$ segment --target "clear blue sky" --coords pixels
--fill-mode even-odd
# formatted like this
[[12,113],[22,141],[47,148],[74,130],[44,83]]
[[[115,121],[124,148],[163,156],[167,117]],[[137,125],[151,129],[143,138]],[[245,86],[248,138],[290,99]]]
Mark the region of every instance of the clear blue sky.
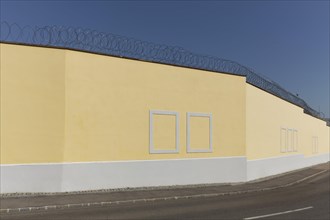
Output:
[[275,81],[294,94],[298,93],[308,104],[316,110],[320,109],[329,118],[329,86],[330,82],[329,75],[329,0],[292,1],[269,1],[265,0],[255,1],[159,1],[39,1],[9,1],[1,0],[1,19],[23,25],[56,25],[80,27],[136,38],[142,40],[174,46],[179,46],[196,53],[211,55],[236,61]]

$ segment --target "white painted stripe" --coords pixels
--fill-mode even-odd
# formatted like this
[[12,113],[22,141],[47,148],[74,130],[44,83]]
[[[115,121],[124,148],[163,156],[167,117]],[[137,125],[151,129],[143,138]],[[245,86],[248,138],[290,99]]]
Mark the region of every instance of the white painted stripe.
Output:
[[330,153],[318,153],[316,154],[305,156],[305,158],[314,158],[320,156],[326,156],[330,157]]
[[305,157],[304,154],[290,154],[292,155],[277,156],[271,157],[267,157],[255,159],[247,159],[248,162],[259,161],[265,160],[276,159],[287,158],[300,156],[301,157]]
[[[314,174],[301,179],[295,182],[295,183],[299,183],[312,178],[315,176],[319,175],[326,172],[329,172],[329,169],[325,170],[323,170],[319,172]],[[287,185],[289,185],[288,183]]]
[[310,206],[308,207],[292,210],[281,212],[275,213],[264,215],[251,217],[245,218],[243,219],[246,220],[259,219],[268,217],[280,215],[296,212],[302,211],[310,209],[314,208],[312,207],[314,206]]
[[297,153],[294,154],[281,156],[267,157],[255,159],[251,159],[247,158],[248,163],[249,162],[265,160],[274,159],[282,158],[298,156],[302,156],[304,158],[315,158],[321,156],[330,157],[330,153],[320,153],[312,155],[307,155],[307,156],[303,154]]
[[6,167],[15,166],[44,165],[61,165],[80,164],[94,164],[113,163],[121,163],[126,162],[124,163],[144,162],[155,162],[160,161],[158,162],[169,161],[184,161],[189,160],[187,161],[198,160],[204,160],[223,159],[246,159],[246,157],[244,156],[229,156],[227,157],[214,157],[194,158],[182,158],[164,159],[160,159],[140,160],[128,160],[100,161],[91,161],[71,162],[60,162],[40,163],[32,163],[12,164],[0,164],[0,166]]

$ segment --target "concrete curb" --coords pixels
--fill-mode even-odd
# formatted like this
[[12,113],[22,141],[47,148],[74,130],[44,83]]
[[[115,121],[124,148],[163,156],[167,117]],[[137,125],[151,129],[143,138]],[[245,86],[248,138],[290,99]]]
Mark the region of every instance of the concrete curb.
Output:
[[312,178],[323,173],[328,172],[328,170],[323,170],[321,171],[293,182],[279,186],[257,189],[238,191],[218,193],[202,194],[191,195],[183,196],[177,196],[163,197],[144,199],[125,200],[117,201],[98,202],[88,203],[67,204],[63,205],[52,205],[33,207],[11,208],[4,209],[0,209],[0,214],[7,213],[19,213],[23,212],[42,211],[61,209],[79,208],[83,207],[102,206],[117,205],[122,204],[142,202],[147,202],[162,201],[171,200],[184,199],[199,198],[214,197],[228,195],[235,195],[239,194],[257,192],[273,190],[288,187],[302,182]]

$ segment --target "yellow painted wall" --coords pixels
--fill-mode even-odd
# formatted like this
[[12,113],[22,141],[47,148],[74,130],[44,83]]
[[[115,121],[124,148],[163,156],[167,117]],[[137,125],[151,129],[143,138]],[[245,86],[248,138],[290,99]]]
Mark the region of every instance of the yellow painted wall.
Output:
[[[317,155],[312,153],[312,136],[318,136],[319,146],[319,150],[318,154],[329,153],[329,128],[325,122],[303,113],[303,109],[268,93],[249,84],[246,85],[246,134],[247,156],[248,159],[259,159],[264,158],[290,155],[295,154],[303,154],[307,156]],[[298,133],[298,145],[297,152],[289,152],[281,153],[280,148],[281,143],[280,130],[282,128],[296,129]]]
[[60,162],[63,158],[64,136],[64,86],[65,51],[59,50],[23,46],[0,44],[1,56],[1,73],[0,77],[1,81],[1,105],[0,109],[1,113],[1,164],[16,163]]
[[[317,154],[328,153],[329,153],[330,147],[330,127],[325,125],[327,124],[326,123],[320,120],[318,120],[313,117],[306,114],[302,114],[304,115],[301,115],[300,123],[300,127],[302,135],[299,138],[300,143],[302,147],[301,152],[305,154],[307,156],[312,156]],[[312,137],[314,136],[318,137],[318,151],[316,154],[312,152]]]
[[[292,154],[317,155],[312,153],[312,141],[314,136],[318,137],[318,154],[329,153],[329,129],[324,122],[303,113],[302,109],[298,107],[246,83],[244,77],[139,61],[66,50],[15,45],[1,44],[1,164],[104,161],[216,157],[245,156],[249,159],[255,159],[288,155]],[[179,153],[163,154],[149,154],[149,114],[150,110],[159,110],[176,111],[179,115]],[[187,112],[200,113],[212,113],[213,123],[213,153],[186,153],[186,116]],[[154,130],[155,150],[175,149],[175,123],[174,116],[164,115],[154,115]],[[208,117],[191,117],[191,149],[208,149]],[[280,153],[280,127],[298,130],[298,152]]]
[[176,116],[174,115],[153,115],[153,131],[154,135],[153,139],[154,143],[154,149],[159,150],[175,150],[176,148]]
[[[131,60],[60,49],[54,49],[25,46],[1,44],[1,164],[34,163],[132,160],[237,156],[245,156],[245,78],[231,75]],[[180,152],[176,154],[149,154],[149,110],[164,110],[177,111],[179,115],[179,126]],[[186,153],[186,112],[213,113],[213,153]],[[173,140],[168,143],[157,143],[161,147],[173,144]],[[160,127],[165,123],[160,120]],[[161,137],[158,141],[163,142]]]
[[210,145],[209,137],[210,133],[209,134],[210,130],[209,127],[210,119],[207,117],[190,117],[190,130],[191,134],[190,143],[190,148],[194,150],[199,150],[197,149],[204,150],[208,150]]
[[[236,76],[164,65],[72,51],[67,51],[66,68],[66,136],[65,161],[97,161],[120,160],[135,160],[154,159],[220,157],[225,156],[245,156],[245,78]],[[180,152],[176,154],[149,154],[149,110],[162,110],[175,111],[179,113],[179,141]],[[186,112],[213,113],[213,153],[186,153]],[[162,149],[170,144],[173,150],[173,139],[159,138],[156,132],[157,146]],[[171,128],[165,136],[173,134],[175,128]],[[160,128],[162,123],[160,119]]]

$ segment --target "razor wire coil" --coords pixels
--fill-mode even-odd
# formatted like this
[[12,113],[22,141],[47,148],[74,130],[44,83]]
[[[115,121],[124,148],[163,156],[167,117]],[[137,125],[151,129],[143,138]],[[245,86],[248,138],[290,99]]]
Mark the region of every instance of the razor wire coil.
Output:
[[15,23],[11,24],[5,21],[1,21],[0,41],[6,43],[16,43],[30,45],[65,48],[114,56],[167,64],[179,66],[232,74],[236,75],[245,76],[247,82],[268,92],[303,108],[306,113],[318,118],[322,118],[320,113],[308,106],[305,101],[284,89],[276,83],[261,76],[254,71],[234,61],[219,58],[211,56],[196,54],[179,47],[157,44],[136,39],[88,29],[57,26],[50,26],[38,27],[26,26],[22,27]]

